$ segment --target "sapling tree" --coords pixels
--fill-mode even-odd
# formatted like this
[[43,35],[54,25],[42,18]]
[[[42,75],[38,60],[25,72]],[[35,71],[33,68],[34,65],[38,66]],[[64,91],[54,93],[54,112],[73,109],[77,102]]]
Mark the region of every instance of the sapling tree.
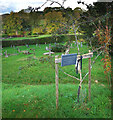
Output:
[[[77,37],[77,31],[79,27],[79,25],[77,21],[77,20],[81,18],[79,16],[76,20],[74,16],[73,18],[74,15],[72,11],[70,11],[72,10],[68,8],[68,10],[65,10],[64,5],[64,4],[66,1],[67,0],[63,0],[62,3],[56,2],[58,1],[50,0],[46,0],[51,2],[51,4],[58,3],[56,4],[61,5],[59,6],[64,9],[62,9],[62,14],[63,12],[65,17],[66,15],[67,20],[65,25],[64,23],[65,26],[69,25],[69,27],[72,26],[74,32],[76,44],[78,49],[78,54],[80,54],[79,49]],[[81,86],[82,80],[82,73],[80,69],[80,82],[78,92],[78,101],[79,103],[79,98]]]
[[[97,39],[90,39],[91,40],[87,42],[91,45],[91,46],[95,48],[100,47],[104,45],[105,47],[105,44],[100,44],[102,41],[100,39],[99,33],[100,35],[100,33],[106,36],[104,37],[106,38],[102,38],[104,36],[101,36],[101,38],[102,40],[105,39],[103,43],[107,42],[107,48],[108,48],[110,41],[109,39],[111,39],[110,36],[112,34],[109,34],[110,30],[109,25],[110,24],[106,25],[106,19],[105,15],[109,16],[109,12],[108,15],[106,11],[106,13],[102,12],[99,15],[98,12],[96,12],[100,9],[97,7],[99,7],[98,3],[95,3],[94,8],[92,5],[88,5],[83,2],[78,2],[81,3],[87,6],[88,10],[89,11],[83,12],[82,12],[80,16],[78,18],[72,17],[74,16],[72,11],[71,10],[70,8],[69,11],[66,11],[64,7],[64,2],[65,4],[66,0],[62,0],[62,3],[58,2],[54,0],[48,0],[45,2],[51,2],[51,5],[56,3],[57,4],[62,8],[62,12],[67,19],[65,23],[63,24],[70,27],[70,25],[73,29],[75,37],[76,44],[78,49],[78,54],[80,54],[79,49],[77,35],[77,30],[80,29],[85,32],[88,37],[89,38],[99,38]],[[78,93],[78,98],[79,96],[81,87],[82,79],[82,73],[80,70],[80,83]],[[109,64],[110,66],[110,58],[108,58],[109,54],[108,56],[107,54],[106,63],[108,64],[107,61],[108,61],[107,59],[109,59]],[[102,26],[103,24],[104,22],[104,26],[99,28],[99,25],[102,21]],[[106,54],[108,53],[106,48],[103,50],[107,53]],[[106,68],[108,65],[105,65]],[[99,29],[101,28],[102,30]],[[95,7],[96,5],[96,9]],[[104,7],[104,4],[103,5]]]

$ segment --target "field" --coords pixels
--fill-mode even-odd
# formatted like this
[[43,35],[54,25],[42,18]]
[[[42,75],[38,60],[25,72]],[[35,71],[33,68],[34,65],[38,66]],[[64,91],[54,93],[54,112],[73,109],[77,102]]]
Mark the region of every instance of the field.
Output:
[[[77,103],[77,96],[79,81],[70,77],[66,75],[59,69],[59,108],[60,109],[56,110],[56,106],[55,83],[55,55],[60,55],[63,53],[56,53],[51,57],[42,55],[46,52],[45,48],[50,45],[46,44],[38,46],[34,45],[30,45],[28,49],[26,46],[17,46],[13,48],[9,47],[3,48],[2,53],[3,53],[2,62],[2,117],[5,118],[111,118],[111,92],[109,88],[107,78],[104,73],[103,64],[101,60],[103,57],[103,55],[99,56],[96,62],[93,66],[91,73],[91,101],[88,101],[88,76],[84,80],[82,84],[81,92],[80,97],[80,101],[81,102]],[[59,62],[59,68],[73,76],[79,77],[79,74],[76,74],[75,67],[74,65],[67,66],[61,67],[61,65]],[[88,59],[83,59],[82,68],[82,77],[88,72]],[[89,48],[85,45],[82,46],[84,47],[80,47],[80,54],[88,53]],[[17,47],[22,51],[27,50],[33,54],[26,55],[17,51]],[[77,48],[73,43],[73,48],[70,49],[70,53],[77,53]],[[19,54],[14,56],[5,57],[4,53],[7,49],[7,54]],[[93,61],[97,54],[98,53],[94,53],[92,60]],[[95,82],[96,79],[99,82]]]
[[[46,37],[52,37],[52,35],[51,34],[47,34],[47,35],[28,36],[28,37],[11,37],[11,38],[9,37],[9,38],[5,38],[3,40],[14,40],[15,41],[15,40],[25,40],[25,39],[37,39],[37,38],[46,38]],[[74,34],[67,34],[67,35],[74,35]],[[83,34],[79,34],[79,35],[83,35]],[[59,34],[58,36],[60,36]],[[64,34],[64,35],[66,35]],[[63,34],[62,34],[63,35]],[[77,35],[78,35],[78,34]]]
[[47,37],[51,37],[51,35],[40,35],[36,37],[30,37],[32,36],[26,37],[17,37],[7,38],[3,40],[20,40],[31,39],[42,38]]

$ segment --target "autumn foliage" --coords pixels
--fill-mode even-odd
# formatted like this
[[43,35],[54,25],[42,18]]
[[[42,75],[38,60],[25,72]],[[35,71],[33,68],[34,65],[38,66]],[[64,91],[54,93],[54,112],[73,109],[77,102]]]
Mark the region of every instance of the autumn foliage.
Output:
[[99,26],[99,28],[97,28],[96,33],[96,35],[98,39],[98,41],[101,46],[105,46],[104,51],[104,58],[102,60],[104,63],[104,69],[105,69],[104,73],[112,72],[111,71],[111,58],[109,54],[109,46],[111,42],[111,38],[110,33],[111,30],[108,26],[107,24],[103,30],[101,26],[103,25]]

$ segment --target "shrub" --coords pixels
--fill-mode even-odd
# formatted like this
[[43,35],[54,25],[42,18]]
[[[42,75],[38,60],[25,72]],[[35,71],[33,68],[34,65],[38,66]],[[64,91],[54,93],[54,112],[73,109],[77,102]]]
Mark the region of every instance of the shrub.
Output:
[[51,50],[53,52],[65,52],[66,48],[66,46],[58,44],[57,44],[53,46],[52,45]]
[[9,36],[6,34],[2,34],[3,39],[4,38],[7,38]]

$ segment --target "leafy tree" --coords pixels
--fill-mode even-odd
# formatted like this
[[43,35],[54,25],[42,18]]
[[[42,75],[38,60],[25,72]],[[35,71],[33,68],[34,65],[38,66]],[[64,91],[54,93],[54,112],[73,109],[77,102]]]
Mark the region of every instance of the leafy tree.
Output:
[[29,18],[30,20],[29,13],[25,12],[25,10],[23,8],[22,10],[18,12],[18,16],[21,18],[22,22],[22,26],[23,26],[22,30],[24,33],[31,30],[31,26],[29,20],[30,22]]
[[16,35],[14,34],[18,35],[21,31],[23,27],[22,26],[22,21],[18,15],[17,13],[11,12],[10,15],[7,16],[4,24],[3,29],[5,29],[5,30],[8,35]]
[[57,21],[58,22],[62,20],[63,19],[62,14],[63,13],[59,12],[54,11],[52,12],[47,12],[49,13],[45,14],[45,18],[48,23],[52,23]]
[[[23,21],[25,21],[23,22],[23,25],[26,31],[32,31],[33,29],[36,28],[40,26],[40,21],[41,21],[41,19],[43,19],[43,12],[38,11],[39,8],[34,8],[29,6],[29,5],[28,8],[24,10],[24,14],[26,14],[25,17],[23,17]],[[26,12],[26,13],[25,13]]]
[[54,11],[50,12],[49,11],[46,15],[45,13],[45,18],[47,26],[46,28],[48,32],[49,33],[51,33],[56,34],[54,33],[58,34],[61,34],[62,33],[64,29],[63,30],[64,26],[65,22],[66,22],[64,16],[63,18],[62,12],[59,12]]
[[32,29],[38,26],[39,26],[39,25],[41,18],[40,14],[39,14],[36,12],[30,12],[29,15],[29,21],[28,21],[30,26],[31,26]]
[[[104,72],[106,75],[108,82],[108,84],[111,83],[109,77],[110,79],[111,67],[111,57],[109,53],[110,49],[110,47],[109,47],[112,43],[111,44],[112,35],[112,31],[111,33],[112,28],[112,24],[111,20],[112,18],[112,14],[111,14],[113,10],[112,11],[113,2],[98,2],[94,3],[94,6],[90,5],[87,5],[88,11],[87,11],[83,14],[86,16],[81,19],[81,20],[85,23],[80,25],[81,29],[85,31],[88,37],[92,37],[93,38],[91,42],[94,44],[92,44],[94,48],[99,47],[104,47],[103,52],[104,52],[104,56],[102,60],[104,64],[104,70],[105,70]],[[88,42],[90,42],[89,40]]]
[[80,18],[80,16],[83,12],[83,11],[80,7],[76,7],[73,11],[73,15],[76,19]]
[[45,34],[46,33],[46,29],[42,26],[41,26],[34,28],[32,31],[32,33],[37,35],[41,34]]
[[47,14],[49,12],[54,12],[52,11],[61,12],[63,11],[61,10],[65,8],[60,7],[46,7],[44,10],[44,14]]
[[[103,27],[104,28],[106,27],[106,23],[107,17],[110,17],[110,15],[109,11],[110,13],[109,9],[110,11],[109,7],[111,3],[95,2],[94,5],[87,5],[86,3],[87,7],[88,10],[84,12],[83,13],[81,16],[81,18],[79,22],[81,22],[80,27],[81,30],[84,31],[85,31],[85,33],[88,39],[91,39],[89,38],[94,37],[95,37],[94,34],[94,33],[97,29],[100,23],[101,23],[101,24]],[[92,40],[92,46],[93,45],[95,47],[99,46],[98,45],[98,41],[95,39]],[[108,27],[112,26],[110,24],[112,23],[108,22]],[[91,41],[89,40],[88,41],[89,44]],[[81,3],[83,2],[78,2]]]

